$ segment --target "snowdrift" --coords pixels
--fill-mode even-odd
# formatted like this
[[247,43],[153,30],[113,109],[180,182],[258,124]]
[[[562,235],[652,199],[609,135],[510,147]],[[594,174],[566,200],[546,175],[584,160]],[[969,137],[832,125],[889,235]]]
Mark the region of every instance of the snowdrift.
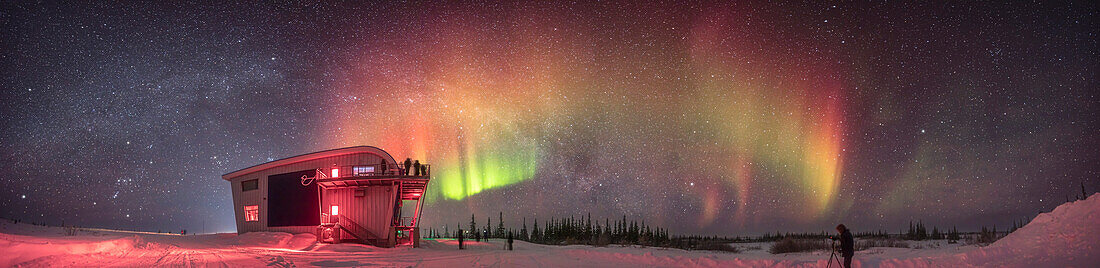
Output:
[[866,264],[885,267],[1095,267],[1100,264],[1100,230],[1097,225],[1100,220],[1100,194],[1093,194],[1090,198],[1062,204],[1049,213],[1042,213],[1023,227],[988,246],[973,249],[963,253],[936,257],[886,260]]
[[1060,205],[1051,212],[1040,214],[1028,224],[1003,238],[986,247],[981,248],[956,256],[969,264],[984,266],[1043,267],[1094,267],[1100,264],[1100,211],[1100,194],[1094,194],[1088,198]]
[[245,247],[257,247],[278,248],[293,249],[298,250],[306,248],[314,244],[316,240],[316,236],[312,234],[293,234],[278,232],[251,232],[236,236],[230,239],[230,244]]
[[142,248],[146,246],[138,236],[102,241],[91,242],[85,241],[41,241],[32,237],[0,234],[0,249],[4,253],[0,255],[0,266],[9,267],[19,263],[48,256],[65,254],[76,255],[100,255],[117,256],[137,248]]

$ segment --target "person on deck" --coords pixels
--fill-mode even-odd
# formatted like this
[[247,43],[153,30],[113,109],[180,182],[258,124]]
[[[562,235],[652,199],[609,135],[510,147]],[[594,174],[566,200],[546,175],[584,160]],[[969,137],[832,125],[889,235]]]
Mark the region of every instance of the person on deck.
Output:
[[402,171],[402,175],[406,176],[409,174],[409,170],[411,167],[412,162],[411,158],[406,158],[406,161],[405,159],[403,169]]
[[843,258],[844,258],[844,268],[850,268],[851,266],[852,259],[854,255],[854,239],[849,229],[843,224],[839,224],[836,228],[840,235],[840,239],[841,246],[840,250]]
[[418,159],[413,164],[414,176],[420,176],[420,168],[421,166]]

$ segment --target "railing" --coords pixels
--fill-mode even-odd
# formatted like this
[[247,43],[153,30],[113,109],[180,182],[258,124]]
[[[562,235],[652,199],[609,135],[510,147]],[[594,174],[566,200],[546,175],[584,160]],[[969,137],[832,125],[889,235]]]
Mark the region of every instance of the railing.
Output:
[[363,241],[368,243],[373,241],[368,240],[376,240],[381,239],[375,235],[371,233],[366,229],[350,219],[343,215],[339,215],[339,226],[350,234]]
[[398,221],[396,226],[401,227],[411,227],[413,222],[414,217],[400,217]]
[[[395,166],[386,166],[384,169],[382,164],[375,164],[372,165],[337,166],[321,169],[330,178],[359,177],[384,176],[401,176],[428,177],[431,173],[431,169],[430,165],[424,164],[420,165],[417,171],[415,165],[411,168],[406,168],[402,163]],[[333,169],[337,169],[336,176],[332,173]]]

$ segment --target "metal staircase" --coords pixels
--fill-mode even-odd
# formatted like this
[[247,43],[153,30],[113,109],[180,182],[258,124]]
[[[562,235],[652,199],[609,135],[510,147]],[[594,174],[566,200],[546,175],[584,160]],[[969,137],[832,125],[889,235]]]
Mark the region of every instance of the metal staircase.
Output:
[[357,223],[349,218],[343,215],[339,215],[339,222],[337,225],[345,232],[351,235],[362,242],[362,243],[376,245],[378,241],[381,241],[382,239]]

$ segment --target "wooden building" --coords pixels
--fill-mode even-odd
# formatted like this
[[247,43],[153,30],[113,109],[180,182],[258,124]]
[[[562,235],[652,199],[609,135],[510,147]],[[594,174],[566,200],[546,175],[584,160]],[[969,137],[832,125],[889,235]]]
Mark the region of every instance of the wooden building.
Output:
[[297,233],[315,233],[322,242],[336,243],[352,241],[383,247],[403,245],[419,246],[418,223],[422,197],[429,181],[430,167],[426,165],[411,165],[407,167],[379,148],[368,146],[358,146],[316,152],[272,161],[225,174],[221,177],[231,183],[236,222],[238,233],[261,231],[271,231]]

